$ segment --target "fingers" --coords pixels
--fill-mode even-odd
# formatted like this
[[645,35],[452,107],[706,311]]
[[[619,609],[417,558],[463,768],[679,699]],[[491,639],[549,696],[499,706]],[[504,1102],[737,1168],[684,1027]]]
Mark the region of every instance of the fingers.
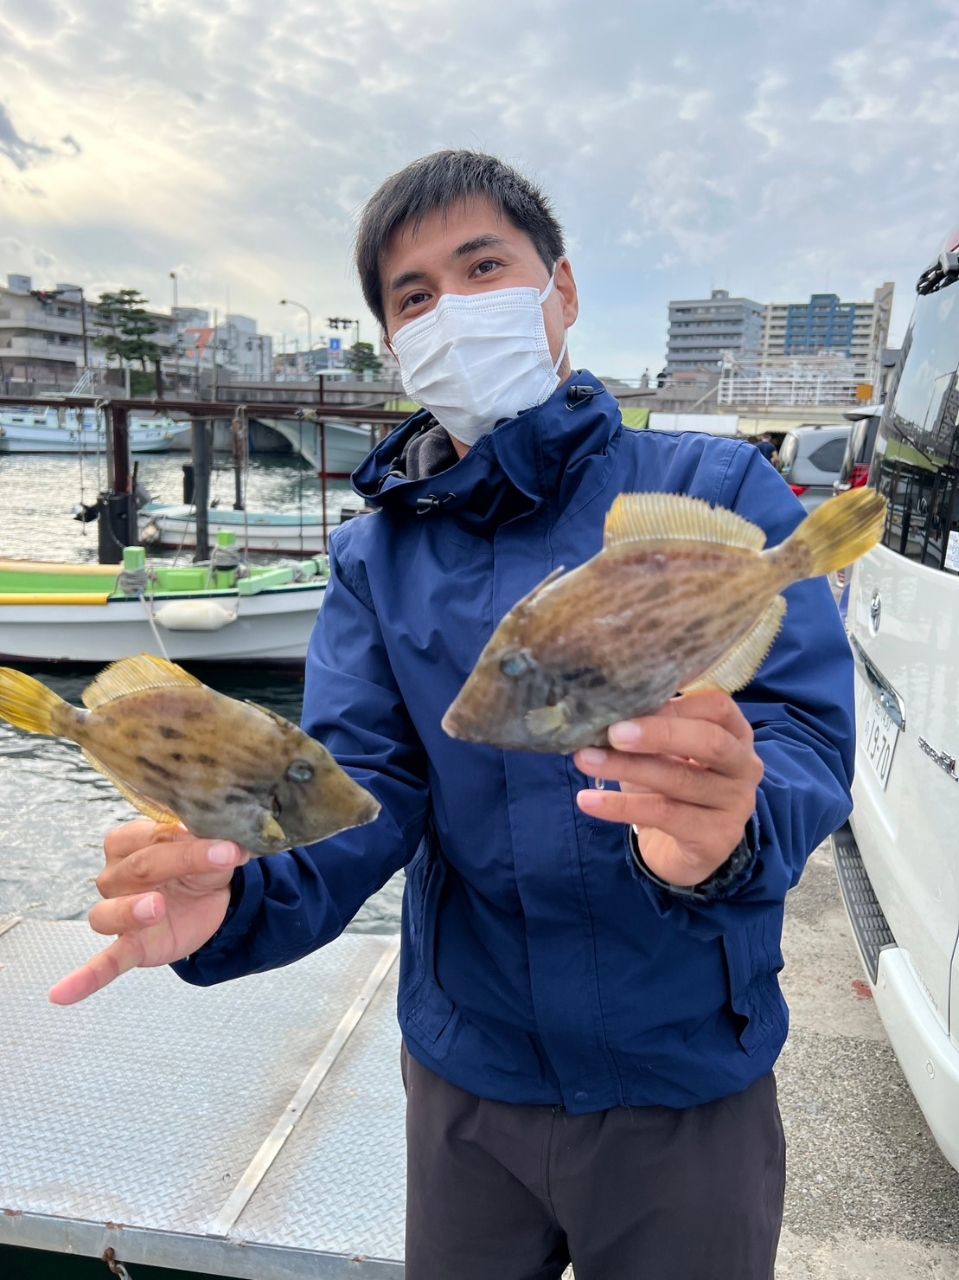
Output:
[[653,827],[668,833],[682,844],[701,836],[704,821],[714,817],[705,810],[659,795],[631,795],[627,793],[585,791],[576,795],[580,808],[593,816],[615,823]]
[[88,917],[91,928],[98,933],[106,935],[123,934],[141,929],[155,923],[166,914],[166,901],[160,892],[108,899],[95,904]]
[[[700,694],[672,701],[656,715],[617,723],[609,727],[609,739],[612,747],[622,755],[643,756],[662,755],[693,762],[718,774],[733,778],[748,778],[757,786],[762,776],[762,763],[754,750],[752,729],[728,695]],[[584,772],[591,772],[591,765],[600,762],[593,748],[577,754],[577,761]],[[644,779],[637,772],[637,785]],[[620,777],[617,773],[605,776]]]
[[[201,893],[222,887],[230,882],[234,868],[248,862],[250,855],[232,842],[201,839],[184,834],[182,829],[157,827],[153,824],[134,823],[111,834],[119,837],[107,855],[107,865],[95,882],[103,898],[118,898],[133,894],[141,894],[172,880],[180,880],[187,887]],[[145,838],[153,843],[142,844]],[[172,830],[179,834],[166,834]]]
[[[671,756],[658,755],[652,756],[634,755],[619,751],[601,751],[589,749],[577,755],[577,764],[588,776],[618,782],[621,788],[631,794],[660,794],[690,804],[709,808],[722,803],[729,793],[732,782],[730,778],[703,767],[696,762]],[[741,785],[753,794],[756,784],[750,779],[741,781]]]
[[184,838],[189,835],[185,827],[178,824],[164,824],[141,818],[124,824],[110,831],[104,839],[104,851],[108,862],[123,859],[140,847]]
[[59,1005],[72,1005],[99,991],[124,973],[140,964],[142,952],[137,934],[128,934],[119,938],[102,952],[55,984],[50,990],[48,996],[50,1002]]
[[733,698],[728,694],[719,690],[709,690],[680,696],[669,701],[655,713],[655,717],[709,720],[719,725],[739,739],[751,741],[753,734],[752,727]]
[[577,804],[583,812],[607,822],[650,829],[670,837],[676,842],[678,857],[697,871],[690,881],[675,881],[693,883],[703,879],[724,861],[739,843],[751,808],[744,805],[741,809],[709,809],[684,803],[660,794],[638,795],[618,792],[585,790],[577,794]]

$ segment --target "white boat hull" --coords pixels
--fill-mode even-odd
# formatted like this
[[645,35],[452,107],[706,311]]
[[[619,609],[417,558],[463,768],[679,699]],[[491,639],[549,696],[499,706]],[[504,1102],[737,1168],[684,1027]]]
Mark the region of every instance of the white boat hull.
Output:
[[[221,530],[235,533],[238,548],[255,552],[307,556],[321,554],[325,552],[322,520],[307,518],[281,521],[262,513],[249,513],[245,522],[241,513],[221,512],[211,509],[208,516],[209,537],[212,542]],[[164,506],[150,503],[139,512],[139,530],[141,539],[152,524],[158,532],[160,537],[149,545],[169,548],[190,547],[196,546],[196,521],[194,509],[188,506]]]
[[[310,635],[324,597],[325,585],[270,589],[248,597],[216,593],[216,602],[231,610],[238,605],[237,619],[216,630],[172,630],[156,626],[164,648],[159,647],[145,610],[149,602],[112,600],[103,605],[0,605],[0,660],[102,664],[145,652],[179,661],[201,661],[252,664],[301,663],[305,660]],[[161,609],[163,600],[157,599],[156,608]]]
[[[92,454],[105,449],[105,433],[92,410],[65,410],[59,418],[56,410],[51,409],[43,412],[17,411],[0,413],[0,453],[35,453]],[[190,430],[190,425],[164,419],[154,422],[132,418],[128,427],[131,453],[169,452],[176,440]]]
[[370,426],[345,422],[327,422],[325,430],[325,458],[321,428],[317,423],[292,419],[273,419],[262,416],[257,419],[284,437],[296,452],[300,453],[316,472],[323,470],[329,478],[347,478],[360,466],[375,444],[375,434]]

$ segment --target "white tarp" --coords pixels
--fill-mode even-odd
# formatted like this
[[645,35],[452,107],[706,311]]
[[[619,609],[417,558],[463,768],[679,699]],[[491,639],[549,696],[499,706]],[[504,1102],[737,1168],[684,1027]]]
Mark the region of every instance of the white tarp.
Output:
[[739,429],[739,414],[706,414],[651,412],[650,417],[649,428],[655,430],[679,432],[684,431],[695,431],[718,435],[729,436],[736,435]]

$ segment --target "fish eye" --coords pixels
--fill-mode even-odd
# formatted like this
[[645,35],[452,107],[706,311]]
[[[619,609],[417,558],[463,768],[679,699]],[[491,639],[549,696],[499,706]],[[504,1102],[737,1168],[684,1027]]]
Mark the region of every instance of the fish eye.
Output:
[[301,783],[305,783],[311,781],[314,776],[314,769],[307,761],[296,759],[289,766],[286,771],[286,778],[291,781]]
[[533,665],[530,655],[521,649],[505,655],[500,661],[500,671],[509,678],[518,678],[531,669]]

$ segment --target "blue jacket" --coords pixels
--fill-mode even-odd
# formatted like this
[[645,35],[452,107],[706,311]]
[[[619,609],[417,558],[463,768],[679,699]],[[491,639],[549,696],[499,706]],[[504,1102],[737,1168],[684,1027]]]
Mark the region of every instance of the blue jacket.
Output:
[[515,602],[557,566],[574,567],[600,550],[605,513],[620,491],[672,491],[731,508],[766,529],[771,545],[783,540],[803,516],[786,485],[753,446],[699,435],[624,430],[616,401],[590,375],[579,373],[541,406],[499,426],[449,469],[411,481],[397,460],[428,418],[418,414],[377,447],[353,477],[357,489],[378,511],[342,525],[331,538],[331,581],[312,639],[306,669],[304,724],[383,805],[378,821],[308,848],[252,861],[236,873],[230,911],[218,935],[176,970],[188,981],[204,985],[286,964],[337,937],[366,899],[406,865],[398,1019],[410,1053],[438,1075],[477,1095],[518,1103],[561,1104],[575,1114],[626,1104],[686,1107],[740,1091],[771,1069],[787,1034],[787,1011],[777,982],[784,900],[810,853],[848,815],[854,736],[851,657],[835,606],[823,579],[791,587],[786,625],[757,678],[738,697],[765,765],[752,831],[755,855],[717,899],[703,903],[673,894],[637,868],[624,827],[588,817],[574,803],[586,780],[568,757],[502,751],[448,739],[439,722],[497,623]]

